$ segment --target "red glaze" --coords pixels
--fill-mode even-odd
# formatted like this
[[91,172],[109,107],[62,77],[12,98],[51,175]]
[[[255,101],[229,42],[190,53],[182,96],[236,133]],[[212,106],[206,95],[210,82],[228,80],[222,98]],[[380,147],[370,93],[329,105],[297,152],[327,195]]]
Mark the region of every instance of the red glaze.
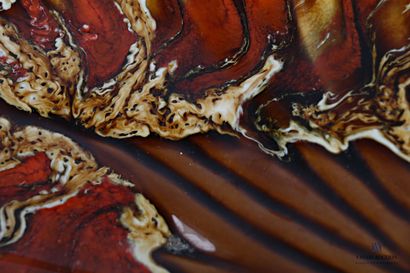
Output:
[[[320,78],[316,72],[314,66],[308,58],[302,54],[298,52],[295,48],[290,49],[292,50],[287,50],[286,55],[291,54],[293,55],[289,57],[288,62],[285,63],[284,69],[279,73],[272,79],[269,87],[266,91],[266,93],[272,93],[268,96],[272,97],[272,95],[277,95],[278,92],[283,93],[294,93],[298,92],[305,93],[324,89]],[[264,92],[260,95],[265,96]],[[299,75],[296,78],[295,75]]]
[[156,26],[155,37],[152,48],[154,54],[158,52],[164,45],[162,44],[169,42],[176,36],[182,31],[183,24],[182,11],[178,3],[178,0],[147,0],[147,6],[156,22]]
[[[74,273],[89,272],[109,273],[116,272],[145,273],[149,272],[145,267],[134,259],[131,253],[127,238],[128,232],[118,221],[122,211],[122,207],[127,206],[136,209],[134,201],[135,194],[128,188],[110,183],[108,178],[104,178],[103,184],[94,186],[90,184],[84,187],[79,194],[61,205],[53,208],[40,210],[31,217],[26,233],[23,239],[14,244],[0,249],[0,272],[39,273],[47,270],[55,272],[70,272]],[[30,261],[29,268],[23,263]],[[24,262],[20,262],[20,257],[24,257]],[[13,200],[17,196],[12,196],[9,201]],[[34,196],[37,192],[31,191]]]
[[130,47],[136,40],[136,35],[129,32],[127,24],[123,21],[124,17],[117,8],[112,0],[72,0],[66,2],[63,10],[59,10],[67,22],[67,27],[80,47],[85,51],[85,60],[87,64],[88,74],[87,86],[92,87],[101,84],[113,77],[120,71],[124,63]]
[[[129,32],[127,24],[123,21],[124,17],[119,11],[111,0],[74,0],[70,1],[66,1],[63,6],[52,7],[62,13],[68,29],[73,36],[76,42],[83,49],[85,53],[84,59],[88,73],[88,78],[87,85],[91,87],[101,84],[113,77],[118,73],[124,63],[130,47],[136,40],[136,35]],[[29,40],[47,50],[54,48],[54,41],[59,35],[59,27],[56,20],[51,14],[49,9],[44,1],[36,0],[25,0],[13,5],[12,9],[6,12],[2,12],[2,15],[16,25],[24,38]]]
[[55,39],[60,36],[60,31],[59,26],[55,18],[51,14],[49,9],[43,4],[41,0],[22,0],[12,6],[11,10],[1,14],[16,25],[24,38],[30,40],[35,44],[46,50],[50,50],[54,48]]
[[31,36],[35,43],[39,45],[45,49],[49,49],[53,48],[55,40],[59,35],[59,27],[56,21],[52,16],[49,10],[42,4],[40,0],[21,0],[22,3],[31,19],[30,24],[31,22],[32,27],[31,32]]
[[26,76],[27,70],[22,67],[21,63],[20,63],[17,61],[12,61],[10,62],[8,58],[4,56],[1,56],[0,59],[0,64],[6,67],[9,73],[8,76],[14,81],[16,81],[18,78]]
[[367,31],[367,22],[371,13],[376,7],[377,5],[380,1],[378,0],[363,0],[359,1],[352,1],[355,7],[357,14],[357,18],[362,32],[368,34]]
[[170,62],[174,60],[178,61],[178,67],[174,74],[176,78],[184,76],[190,70],[198,65],[207,66],[213,65],[234,54],[240,49],[244,36],[239,14],[236,8],[233,0],[212,0],[210,1],[188,1],[184,2],[183,10],[184,16],[184,28],[180,37],[156,57],[159,66],[165,66]]
[[[294,12],[293,21],[289,22],[287,1],[281,0],[260,0],[252,1],[216,0],[206,1],[150,0],[146,2],[157,24],[153,48],[156,63],[161,67],[176,59],[179,65],[169,82],[171,91],[185,94],[189,98],[201,97],[207,88],[220,86],[232,80],[241,80],[261,65],[261,58],[269,45],[267,36],[271,35],[277,44],[284,40],[290,40],[289,27],[297,22],[299,14]],[[17,24],[24,37],[31,37],[34,42],[45,48],[51,47],[50,43],[58,34],[58,26],[47,5],[51,6],[63,15],[68,29],[85,52],[84,59],[88,73],[88,87],[101,84],[119,72],[124,62],[130,46],[136,39],[135,35],[129,32],[121,14],[111,0],[73,0],[69,1],[35,0],[25,0],[14,5],[11,11],[3,13],[6,18]],[[368,39],[367,22],[369,17],[379,1],[373,0],[358,1],[338,1],[338,10],[332,21],[321,34],[324,38],[327,33],[331,33],[330,41],[320,53],[311,60],[299,53],[304,49],[292,44],[295,51],[291,55],[296,56],[296,62],[287,57],[285,65],[292,68],[284,71],[273,80],[274,89],[278,89],[278,84],[296,92],[305,92],[309,90],[323,88],[341,94],[361,86],[370,79],[369,64],[369,48],[363,49]],[[396,13],[394,1],[387,1],[382,16],[375,14],[376,27],[384,31],[388,28],[404,28],[389,43],[394,44],[385,48],[398,47],[406,34],[406,25],[400,26],[388,18],[397,18],[389,15]],[[230,58],[239,52],[247,35],[249,35],[249,47],[238,58],[235,63],[219,68],[223,61]],[[199,66],[203,67],[202,73],[188,73]],[[297,73],[299,81],[290,78],[292,73]],[[305,2],[307,11],[312,3]],[[387,42],[379,38],[379,45]],[[407,3],[403,0],[396,3]]]
[[44,185],[51,173],[50,166],[50,161],[44,153],[39,153],[34,156],[27,158],[25,161],[14,168],[0,172],[0,206],[13,198],[21,200],[25,199],[33,193],[33,191],[37,192],[44,187]]
[[[269,35],[276,39],[275,44],[279,44],[288,33],[288,18],[286,2],[282,0],[275,0],[273,4],[271,0],[260,0],[256,1],[247,1],[244,7],[245,13],[247,19],[249,39],[249,46],[245,53],[238,59],[236,64],[225,67],[221,69],[215,69],[203,74],[191,77],[188,79],[177,80],[175,87],[175,91],[194,97],[202,96],[204,91],[211,87],[220,86],[229,81],[236,79],[240,79],[246,76],[261,64],[261,59],[265,50],[270,46],[268,40]],[[195,3],[195,1],[188,1],[186,9],[193,12],[203,13],[202,22],[209,36],[214,40],[206,39],[213,42],[204,47],[202,40],[198,45],[198,39],[192,38],[192,42],[185,41],[186,45],[179,49],[180,54],[176,54],[178,57],[178,64],[181,65],[180,60],[186,58],[199,55],[202,60],[198,64],[209,66],[212,59],[214,63],[229,58],[239,50],[247,33],[242,32],[244,29],[240,22],[239,14],[232,0],[229,6],[225,0],[225,12],[224,18],[228,18],[228,14],[236,15],[230,21],[226,19],[223,24],[218,27],[214,24],[206,23],[216,19],[218,14],[210,8],[206,12],[202,2],[200,5],[188,7],[188,3]],[[194,44],[193,53],[189,54],[188,46],[192,46]],[[182,61],[182,68],[184,72],[194,67],[185,68]],[[175,50],[174,45],[172,45],[168,52]],[[230,51],[226,50],[228,45],[230,45]],[[176,74],[177,77],[184,73]],[[205,33],[204,29],[199,33]],[[221,55],[214,53],[219,51]]]
[[[371,71],[367,71],[367,75],[363,70],[362,63],[362,49],[360,43],[360,39],[358,31],[355,26],[355,20],[352,2],[343,1],[343,18],[340,27],[337,27],[341,34],[345,36],[344,40],[334,47],[327,51],[317,59],[315,65],[317,70],[321,76],[323,81],[329,86],[335,85],[334,92],[347,92],[352,89],[359,88],[369,80],[371,76]],[[338,52],[338,54],[334,54],[334,52]]]
[[[339,94],[347,92],[355,88],[360,87],[367,81],[367,77],[364,77],[362,69],[362,53],[359,34],[355,24],[355,15],[351,1],[340,1],[340,7],[330,24],[325,27],[322,34],[324,45],[317,45],[317,49],[320,53],[313,61],[314,69],[327,89]],[[370,77],[370,73],[364,76]]]

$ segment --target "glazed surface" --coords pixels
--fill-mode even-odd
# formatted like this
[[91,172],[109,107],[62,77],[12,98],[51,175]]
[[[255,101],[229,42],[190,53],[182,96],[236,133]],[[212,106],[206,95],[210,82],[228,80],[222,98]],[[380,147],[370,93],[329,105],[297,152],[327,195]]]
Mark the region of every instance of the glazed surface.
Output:
[[323,1],[241,0],[69,0],[2,0],[0,4],[0,119],[4,124],[0,129],[0,271],[33,272],[247,272],[295,272],[404,273],[410,270],[409,230],[410,124],[409,100],[410,76],[410,5],[406,0]]
[[93,129],[100,135],[117,138],[144,136],[154,133],[166,138],[177,140],[193,134],[215,130],[221,133],[239,134],[254,140],[267,153],[281,157],[286,155],[289,142],[307,141],[322,145],[330,152],[337,153],[347,149],[349,142],[357,139],[370,138],[384,145],[407,161],[410,153],[408,88],[409,84],[409,10],[407,1],[330,1],[327,5],[322,1],[209,1],[205,4],[194,1],[93,1],[89,0],[57,1],[26,0],[16,3],[3,13],[1,46],[3,67],[2,98],[21,109],[28,111],[36,110],[43,116],[58,115]]

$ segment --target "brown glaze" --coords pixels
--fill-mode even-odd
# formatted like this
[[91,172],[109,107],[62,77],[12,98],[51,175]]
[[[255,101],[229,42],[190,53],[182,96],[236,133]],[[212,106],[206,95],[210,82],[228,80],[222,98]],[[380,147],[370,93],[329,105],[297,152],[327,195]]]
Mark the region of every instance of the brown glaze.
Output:
[[[407,209],[410,209],[410,205],[408,196],[410,195],[410,188],[407,181],[410,176],[410,170],[405,162],[401,161],[400,159],[389,153],[387,149],[380,146],[371,145],[370,143],[362,141],[357,143],[356,147],[367,164],[370,169],[380,182],[383,190],[388,191],[399,204]],[[376,152],[377,157],[371,156]]]
[[[341,156],[330,155],[308,144],[297,145],[302,155],[310,161],[303,161],[295,152],[287,164],[262,153],[250,142],[226,136],[197,136],[181,142],[170,142],[155,138],[134,140],[128,143],[98,138],[89,133],[76,131],[58,121],[45,122],[31,115],[16,113],[12,117],[21,124],[37,124],[63,133],[71,137],[92,152],[100,163],[108,165],[135,183],[137,188],[154,202],[174,231],[178,233],[171,216],[175,215],[187,225],[212,242],[216,248],[214,253],[196,252],[187,256],[174,256],[164,250],[157,253],[156,258],[163,265],[178,272],[189,272],[208,269],[212,272],[297,272],[405,272],[408,268],[406,259],[409,255],[404,238],[408,238],[408,222],[405,216],[409,211],[404,206],[397,210],[388,193],[398,187],[406,187],[405,178],[409,168],[407,164],[394,164],[397,179],[393,183],[382,183],[383,176],[387,176],[391,168],[378,168],[377,173],[366,167],[373,161],[382,162],[387,154],[374,142],[361,142],[359,147],[368,146],[369,150],[360,150],[360,158],[352,150]],[[372,243],[379,241],[383,243],[383,255],[398,255],[397,262],[391,265],[371,264],[356,264],[356,255],[370,255]],[[15,111],[3,103],[1,107],[2,116]],[[381,183],[386,190],[379,192],[373,183]],[[366,163],[363,159],[370,156],[373,160]],[[335,176],[334,169],[338,170],[339,176]],[[347,157],[349,161],[343,161],[343,157]],[[379,208],[376,213],[371,208]],[[315,166],[327,166],[319,169]],[[361,172],[356,174],[354,168]],[[20,260],[27,263],[31,260]]]
[[[214,131],[240,134],[252,139],[267,153],[281,157],[286,156],[288,144],[304,140],[320,144],[335,154],[346,149],[351,141],[360,138],[371,138],[387,146],[406,160],[410,159],[410,141],[405,132],[410,121],[406,90],[409,83],[408,5],[406,1],[320,1],[267,1],[247,1],[235,0],[198,2],[194,1],[143,1],[131,2],[127,0],[105,1],[79,0],[63,2],[36,0],[14,5],[14,10],[5,13],[5,18],[17,24],[17,30],[6,21],[2,22],[5,37],[2,41],[5,60],[4,76],[12,81],[3,81],[6,91],[2,96],[7,102],[27,111],[34,108],[44,116],[54,114],[75,119],[86,128],[94,128],[98,134],[116,138],[147,136],[152,133],[174,140],[193,134]],[[31,44],[49,40],[55,38],[56,49],[45,54]],[[34,65],[48,71],[33,75],[31,70],[15,72],[18,67],[30,67]],[[32,20],[23,19],[19,12],[28,14]],[[44,102],[38,103],[37,92]],[[40,86],[31,89],[23,86],[38,86],[41,79]],[[23,32],[30,32],[29,40]]]
[[[48,120],[20,112],[0,101],[0,113],[21,126],[31,124],[54,130],[72,138],[92,153],[100,164],[110,167],[135,185],[135,189],[148,197],[164,216],[173,233],[190,242],[175,219],[187,226],[213,247],[210,251],[191,241],[193,251],[177,252],[171,247],[161,249],[155,253],[155,260],[172,272],[292,272],[404,273],[410,271],[410,231],[409,164],[375,142],[361,140],[339,155],[334,155],[315,145],[301,142],[291,147],[285,162],[261,152],[255,143],[244,138],[211,134],[193,136],[175,143],[156,137],[121,140],[102,138],[73,124],[57,119]],[[274,151],[280,148],[279,129],[288,127],[295,120],[313,131],[311,122],[330,137],[344,139],[349,129],[375,128],[386,133],[388,139],[405,145],[406,133],[402,139],[389,130],[406,124],[405,108],[399,105],[398,85],[408,81],[409,74],[408,63],[409,11],[402,13],[406,1],[341,1],[224,0],[218,1],[181,1],[149,0],[146,4],[156,22],[155,37],[144,45],[149,53],[147,59],[159,67],[166,67],[172,60],[177,60],[177,68],[165,76],[164,85],[156,85],[154,95],[167,98],[172,91],[191,102],[208,95],[210,88],[217,88],[216,94],[223,94],[233,84],[239,84],[259,71],[270,54],[283,61],[283,69],[269,79],[269,85],[254,99],[243,104],[244,112],[240,119],[241,129],[247,129],[246,135]],[[104,183],[89,195],[82,195],[58,209],[71,216],[66,219],[54,210],[45,210],[31,219],[33,228],[24,240],[0,251],[0,265],[25,272],[42,272],[46,270],[65,272],[123,272],[132,269],[143,273],[145,269],[124,253],[125,229],[112,225],[118,218],[118,206],[131,204],[131,193]],[[121,14],[111,1],[93,1],[89,0],[55,1],[41,1],[43,7],[58,10],[67,22],[67,28],[84,51],[83,59],[88,75],[87,86],[92,87],[112,78],[120,72],[132,43],[143,40],[142,36],[129,32]],[[36,1],[23,1],[26,5],[17,4],[4,16],[20,27],[25,38],[37,42],[30,30],[37,27],[21,14],[27,14],[27,3]],[[329,90],[335,95],[327,103],[341,102],[329,111],[310,112]],[[93,108],[82,111],[94,112],[104,107],[104,98],[90,96]],[[23,195],[21,188],[8,194],[4,187],[0,197],[6,200],[17,193]],[[61,245],[54,245],[60,236],[52,230],[65,227]],[[0,173],[0,183],[7,185],[10,173]],[[93,244],[73,246],[72,237]],[[103,253],[99,261],[87,256],[89,252]],[[160,126],[177,117],[171,114],[159,122]],[[108,120],[105,131],[122,122]],[[372,255],[378,257],[388,257],[389,261],[361,258]],[[29,183],[45,182],[31,173]],[[50,226],[42,229],[40,219],[50,219]],[[30,159],[15,170],[34,163]],[[181,120],[187,125],[188,117],[182,114]],[[19,68],[19,64],[11,64],[8,69]],[[148,112],[159,115],[158,108]],[[384,64],[380,61],[387,56],[389,60]],[[404,101],[408,101],[408,84]],[[105,117],[115,114],[107,110]],[[152,74],[143,74],[145,81]],[[123,127],[131,126],[126,119]],[[347,100],[340,99],[351,92]],[[121,111],[116,117],[125,116]]]

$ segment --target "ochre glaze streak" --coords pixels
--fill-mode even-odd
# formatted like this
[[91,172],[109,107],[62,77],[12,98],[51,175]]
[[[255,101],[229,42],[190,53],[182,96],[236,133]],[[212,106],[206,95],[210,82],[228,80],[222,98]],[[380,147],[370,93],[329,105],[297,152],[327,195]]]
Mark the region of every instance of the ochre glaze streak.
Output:
[[382,56],[391,49],[398,49],[410,44],[409,43],[410,31],[410,11],[405,12],[406,8],[409,4],[408,0],[397,0],[395,1],[382,1],[378,7],[369,19],[370,24],[372,25],[375,32],[375,37],[377,48],[377,53]]

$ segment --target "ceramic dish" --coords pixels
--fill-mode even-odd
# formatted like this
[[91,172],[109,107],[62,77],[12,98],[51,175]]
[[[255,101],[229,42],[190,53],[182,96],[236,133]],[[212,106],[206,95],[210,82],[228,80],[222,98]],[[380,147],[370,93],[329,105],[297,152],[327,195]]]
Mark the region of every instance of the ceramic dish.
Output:
[[410,166],[410,43],[410,3],[406,0],[359,1],[325,0],[205,0],[2,0],[0,15],[0,272],[11,273],[69,272],[75,273],[210,272],[291,273],[342,272],[357,273],[408,272],[410,268]]

